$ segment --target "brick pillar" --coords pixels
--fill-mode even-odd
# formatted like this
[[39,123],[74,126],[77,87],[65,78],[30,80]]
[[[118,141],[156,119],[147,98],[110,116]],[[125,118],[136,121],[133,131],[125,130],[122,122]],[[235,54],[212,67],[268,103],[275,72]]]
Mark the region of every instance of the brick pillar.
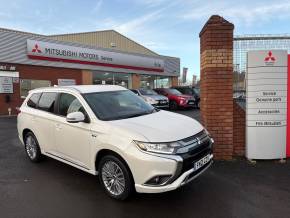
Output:
[[171,86],[178,86],[178,77],[171,77]]
[[82,70],[82,85],[89,85],[93,84],[93,76],[91,71],[89,70]]
[[231,159],[233,154],[233,63],[233,33],[234,25],[217,15],[212,15],[204,26],[200,33],[201,78],[201,117],[204,125],[212,135],[215,141],[214,151],[216,159]]
[[138,74],[132,74],[132,87],[133,89],[137,89],[140,88],[140,75]]

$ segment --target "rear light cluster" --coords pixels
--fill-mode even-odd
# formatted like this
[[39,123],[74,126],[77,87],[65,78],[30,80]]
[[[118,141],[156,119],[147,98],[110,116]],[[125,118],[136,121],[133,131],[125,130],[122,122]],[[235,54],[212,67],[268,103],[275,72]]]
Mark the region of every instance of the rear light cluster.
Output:
[[19,114],[21,111],[20,107],[18,107],[14,108],[16,109],[16,114]]

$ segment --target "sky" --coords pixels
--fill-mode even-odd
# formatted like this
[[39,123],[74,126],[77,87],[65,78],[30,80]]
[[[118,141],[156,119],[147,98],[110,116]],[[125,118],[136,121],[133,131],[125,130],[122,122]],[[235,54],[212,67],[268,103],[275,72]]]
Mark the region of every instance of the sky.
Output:
[[235,26],[234,35],[253,34],[281,34],[290,33],[290,0],[30,0],[0,0],[0,27],[13,29],[41,34],[58,34],[113,29],[119,32],[150,49],[160,54],[177,57],[181,58],[181,69],[188,66],[189,72],[189,77],[194,74],[199,76],[200,67],[199,46],[199,33],[204,24],[211,15],[218,14],[234,24]]

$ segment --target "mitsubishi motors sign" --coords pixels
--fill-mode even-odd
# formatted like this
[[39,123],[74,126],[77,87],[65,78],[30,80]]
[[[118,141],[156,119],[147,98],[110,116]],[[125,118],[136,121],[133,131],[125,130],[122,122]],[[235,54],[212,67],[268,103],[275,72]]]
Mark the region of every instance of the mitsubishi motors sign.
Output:
[[62,62],[79,64],[92,65],[106,67],[119,68],[137,70],[143,71],[164,72],[164,61],[159,58],[153,58],[144,56],[140,56],[129,54],[101,50],[79,47],[65,45],[48,42],[27,39],[27,54],[30,59],[51,61],[58,62]]
[[288,85],[287,81],[288,75],[288,68],[287,51],[281,50],[274,50],[270,51],[252,51],[248,52],[248,63],[246,79],[247,87],[246,120],[246,156],[250,159],[282,159],[286,157],[286,153],[287,147],[286,143],[287,117],[287,95]]

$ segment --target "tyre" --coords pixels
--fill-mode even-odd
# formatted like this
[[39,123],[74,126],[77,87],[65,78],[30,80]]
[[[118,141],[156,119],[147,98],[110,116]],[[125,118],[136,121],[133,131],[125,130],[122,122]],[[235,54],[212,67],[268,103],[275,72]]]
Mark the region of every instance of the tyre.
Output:
[[200,101],[198,101],[197,106],[198,109],[200,109]]
[[169,109],[172,110],[177,110],[178,109],[178,105],[175,101],[171,101],[169,105]]
[[28,157],[32,162],[39,162],[41,160],[42,156],[40,148],[37,140],[35,136],[32,132],[28,132],[25,136],[24,140],[25,146],[25,150]]
[[124,200],[128,198],[133,192],[134,191],[133,182],[130,172],[127,166],[118,157],[111,155],[107,155],[102,158],[99,165],[98,169],[100,182],[108,195],[113,198],[119,200]]

